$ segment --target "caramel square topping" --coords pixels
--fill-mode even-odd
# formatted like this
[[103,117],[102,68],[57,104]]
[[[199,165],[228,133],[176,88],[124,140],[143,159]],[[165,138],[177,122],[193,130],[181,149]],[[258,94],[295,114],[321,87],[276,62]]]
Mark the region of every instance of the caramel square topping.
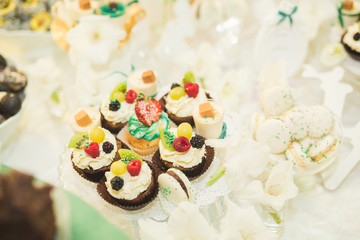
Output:
[[87,113],[86,111],[82,110],[81,111],[76,114],[75,114],[74,118],[77,123],[79,126],[83,127],[87,126],[92,123],[92,121],[90,117]]
[[142,79],[144,83],[151,83],[155,82],[156,78],[154,72],[151,70],[147,71],[142,74]]
[[212,118],[215,117],[215,113],[213,108],[210,102],[206,102],[199,105],[199,113],[202,118],[208,117]]
[[79,5],[80,9],[85,10],[90,9],[91,7],[91,5],[90,0],[79,0]]
[[346,10],[352,10],[353,6],[353,1],[348,0],[344,0],[346,1],[343,1],[343,9]]

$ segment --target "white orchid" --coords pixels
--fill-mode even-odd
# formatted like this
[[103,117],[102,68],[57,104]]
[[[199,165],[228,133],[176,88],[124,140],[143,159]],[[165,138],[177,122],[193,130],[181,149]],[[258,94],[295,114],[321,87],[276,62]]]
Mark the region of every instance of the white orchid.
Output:
[[86,62],[97,64],[103,64],[107,63],[112,52],[118,48],[119,41],[125,38],[126,32],[121,27],[114,24],[109,16],[93,15],[89,16],[84,16],[80,18],[78,25],[68,31],[66,38],[70,46],[69,54],[70,58],[73,63]]
[[210,227],[208,223],[204,217],[200,212],[198,206],[192,203],[188,202],[183,202],[172,212],[167,224],[162,223],[158,223],[148,219],[146,220],[139,220],[140,230],[141,239],[149,240],[154,239],[159,239],[159,238],[167,240],[182,240],[186,239],[199,240],[206,239],[213,240],[217,239],[217,234],[215,230]]
[[240,240],[272,240],[278,237],[272,232],[264,225],[263,221],[260,217],[255,210],[253,206],[249,206],[246,208],[241,208],[234,204],[230,200],[226,199],[227,212],[225,216],[221,221],[220,226],[220,235],[219,239],[224,240],[231,240],[235,239]]
[[276,166],[271,169],[269,176],[265,183],[259,180],[254,180],[247,185],[242,191],[237,194],[237,198],[244,199],[253,200],[261,204],[269,206],[273,208],[274,210],[279,211],[281,210],[287,200],[297,197],[298,189],[294,182],[292,164],[288,161],[280,161]]

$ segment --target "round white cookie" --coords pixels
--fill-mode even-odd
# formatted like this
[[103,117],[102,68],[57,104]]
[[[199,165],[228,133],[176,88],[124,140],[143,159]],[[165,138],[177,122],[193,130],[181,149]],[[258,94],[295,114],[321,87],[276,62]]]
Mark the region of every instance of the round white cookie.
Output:
[[318,140],[313,144],[311,146],[309,149],[308,153],[311,158],[316,162],[321,160],[324,159],[330,158],[336,151],[339,145],[337,139],[330,135],[328,135]]
[[309,107],[306,112],[308,122],[309,126],[309,135],[310,137],[319,138],[324,135],[330,133],[333,127],[334,123],[333,115],[331,111],[325,107],[320,105],[316,105],[316,106]]
[[287,126],[290,130],[292,139],[295,140],[300,140],[304,138],[308,135],[308,122],[306,116],[303,112],[297,112],[291,111],[283,114],[282,119]]
[[295,165],[301,168],[307,169],[307,165],[308,165],[312,163],[312,159],[310,157],[306,152],[306,151],[300,142],[294,141],[288,146],[288,148],[285,153],[288,160],[292,162]]
[[255,141],[256,139],[256,132],[261,123],[262,123],[266,120],[266,116],[262,113],[254,113],[252,116],[250,124],[250,133],[252,136]]
[[182,202],[185,201],[192,199],[192,195],[193,195],[190,181],[189,180],[184,173],[179,170],[175,168],[169,168],[166,173],[163,173],[159,175],[158,180],[161,192],[166,198],[168,200],[175,205],[177,205]]
[[260,100],[260,104],[263,110],[268,114],[274,116],[280,115],[282,113],[288,110],[293,106],[294,102],[294,101],[290,88],[289,88],[285,86],[281,86],[277,85],[279,86],[274,86],[265,90],[262,94]]
[[280,153],[284,152],[287,147],[290,143],[291,137],[290,131],[283,121],[276,119],[270,119],[261,124],[258,129],[256,133],[256,137],[257,141],[261,142],[268,145],[270,148],[270,152],[273,153]]

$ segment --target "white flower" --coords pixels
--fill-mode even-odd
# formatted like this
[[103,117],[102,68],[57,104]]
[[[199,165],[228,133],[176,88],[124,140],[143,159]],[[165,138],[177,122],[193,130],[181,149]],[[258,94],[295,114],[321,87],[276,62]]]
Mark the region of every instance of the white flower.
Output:
[[250,206],[246,208],[241,208],[234,204],[230,200],[226,199],[227,212],[225,216],[221,221],[220,226],[220,238],[218,239],[225,240],[272,240],[278,237],[266,227],[261,219],[255,210],[254,207]]
[[94,15],[88,16],[81,17],[78,25],[68,31],[66,38],[70,46],[69,54],[73,63],[77,63],[85,61],[96,64],[105,64],[109,60],[111,53],[117,49],[120,40],[124,39],[126,34],[124,30],[112,22],[109,16]]
[[292,164],[288,161],[281,161],[271,170],[268,178],[264,185],[260,180],[254,180],[244,188],[241,192],[237,194],[237,197],[241,199],[246,199],[253,200],[261,204],[267,205],[271,207],[277,211],[281,210],[287,200],[297,197],[298,189],[294,182],[292,172]]
[[159,223],[155,222],[151,220],[139,220],[140,230],[141,239],[148,240],[157,239],[161,238],[167,240],[183,240],[187,239],[196,240],[200,240],[204,239],[213,240],[217,239],[217,234],[214,229],[210,227],[208,223],[204,217],[200,212],[198,206],[192,203],[188,202],[183,202],[172,212],[167,224]]
[[326,44],[322,50],[320,58],[321,63],[325,66],[330,67],[336,66],[337,65],[344,61],[347,55],[343,46],[341,43],[336,42],[334,43],[330,43]]
[[259,82],[258,87],[260,90],[260,92],[274,85],[287,85],[287,81],[286,68],[287,65],[284,59],[281,59],[274,62],[266,63],[259,74]]

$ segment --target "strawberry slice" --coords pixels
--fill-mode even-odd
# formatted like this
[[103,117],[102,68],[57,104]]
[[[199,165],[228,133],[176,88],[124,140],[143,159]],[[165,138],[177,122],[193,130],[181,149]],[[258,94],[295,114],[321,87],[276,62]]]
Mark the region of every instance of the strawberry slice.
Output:
[[152,122],[157,122],[160,117],[162,113],[162,111],[160,103],[154,99],[142,99],[138,101],[137,101],[135,105],[135,112],[140,122],[147,126],[151,126]]

